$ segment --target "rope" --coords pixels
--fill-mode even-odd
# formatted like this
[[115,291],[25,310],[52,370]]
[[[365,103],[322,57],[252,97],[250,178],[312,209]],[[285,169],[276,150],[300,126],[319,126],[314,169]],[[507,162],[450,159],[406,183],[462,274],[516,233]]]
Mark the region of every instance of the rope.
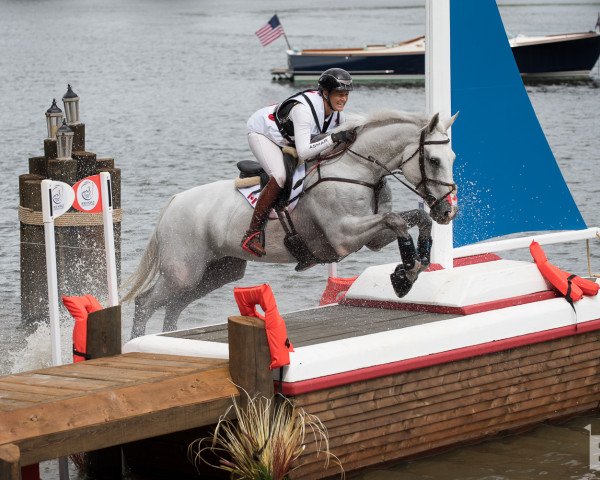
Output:
[[[102,213],[68,212],[53,220],[56,227],[79,226],[95,226],[103,224]],[[43,221],[42,212],[33,210],[19,205],[18,215],[20,223],[31,225],[43,225]],[[121,208],[117,208],[113,210],[113,222],[118,223],[122,221],[123,212]]]

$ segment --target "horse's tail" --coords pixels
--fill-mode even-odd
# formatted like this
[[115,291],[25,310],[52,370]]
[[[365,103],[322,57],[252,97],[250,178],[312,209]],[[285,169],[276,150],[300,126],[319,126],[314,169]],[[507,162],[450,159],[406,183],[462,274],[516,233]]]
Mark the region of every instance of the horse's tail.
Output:
[[121,300],[123,303],[132,300],[140,294],[148,290],[153,283],[159,271],[160,264],[157,233],[162,218],[174,197],[174,195],[162,210],[159,215],[155,228],[149,240],[140,262],[137,268],[134,272],[124,283],[122,287],[130,289]]

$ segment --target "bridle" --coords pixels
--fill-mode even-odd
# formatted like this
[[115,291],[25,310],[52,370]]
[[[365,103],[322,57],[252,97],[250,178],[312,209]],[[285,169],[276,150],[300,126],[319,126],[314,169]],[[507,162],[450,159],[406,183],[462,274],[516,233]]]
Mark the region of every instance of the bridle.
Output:
[[[398,168],[401,172],[403,166],[411,160],[418,154],[421,181],[414,187],[401,179],[382,162],[371,156],[366,157],[349,148],[345,149],[350,153],[360,158],[375,164],[387,172],[387,175],[392,176],[406,187],[425,201],[431,210],[450,195],[456,192],[457,188],[456,183],[450,183],[428,177],[425,168],[425,146],[429,145],[446,144],[450,142],[449,138],[442,140],[425,140],[425,130],[422,130],[420,134],[419,145],[413,154],[401,162]],[[440,185],[449,187],[449,191],[437,198],[432,194],[429,188],[430,184]],[[423,194],[418,190],[422,188]]]

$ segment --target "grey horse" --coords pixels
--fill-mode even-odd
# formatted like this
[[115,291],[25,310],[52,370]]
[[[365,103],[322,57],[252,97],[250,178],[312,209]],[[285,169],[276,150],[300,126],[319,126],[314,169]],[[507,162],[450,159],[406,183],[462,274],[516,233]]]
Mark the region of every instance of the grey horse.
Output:
[[[305,183],[305,194],[291,213],[293,223],[309,248],[321,262],[335,262],[365,246],[372,250],[379,250],[394,240],[398,241],[402,262],[391,280],[399,296],[405,294],[427,264],[431,242],[431,220],[422,209],[399,213],[392,212],[391,191],[382,179],[393,172],[397,176],[400,170],[404,178],[429,206],[431,218],[440,224],[447,224],[458,212],[449,195],[456,191],[452,171],[455,155],[450,146],[447,133],[456,116],[441,122],[437,114],[432,117],[396,111],[381,111],[345,123],[338,129],[357,129],[358,135],[353,145],[338,157],[323,161],[315,160],[307,163]],[[234,186],[234,180],[223,180],[193,188],[173,196],[161,213],[138,267],[128,281],[129,290],[122,301],[136,299],[132,337],[143,335],[148,320],[157,309],[165,306],[164,331],[175,330],[180,313],[193,301],[226,284],[243,278],[248,260],[272,263],[294,263],[295,259],[284,246],[284,231],[279,221],[269,221],[266,230],[266,255],[259,259],[241,250],[240,242],[252,214],[252,208]],[[419,228],[418,245],[416,250],[408,230],[415,225]]]

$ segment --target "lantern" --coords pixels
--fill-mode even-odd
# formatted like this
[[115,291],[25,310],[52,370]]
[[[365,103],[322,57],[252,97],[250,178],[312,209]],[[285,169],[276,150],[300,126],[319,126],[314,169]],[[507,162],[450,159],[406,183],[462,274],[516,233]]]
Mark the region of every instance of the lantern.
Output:
[[48,134],[48,139],[56,139],[56,133],[60,126],[63,118],[63,114],[61,109],[57,106],[55,98],[53,99],[52,106],[45,112],[46,117]]
[[68,89],[62,98],[65,110],[66,121],[68,125],[74,125],[79,124],[79,98],[77,94],[73,92],[70,84],[68,84]]
[[61,127],[56,131],[57,147],[57,159],[71,159],[74,132],[67,125],[64,119]]

